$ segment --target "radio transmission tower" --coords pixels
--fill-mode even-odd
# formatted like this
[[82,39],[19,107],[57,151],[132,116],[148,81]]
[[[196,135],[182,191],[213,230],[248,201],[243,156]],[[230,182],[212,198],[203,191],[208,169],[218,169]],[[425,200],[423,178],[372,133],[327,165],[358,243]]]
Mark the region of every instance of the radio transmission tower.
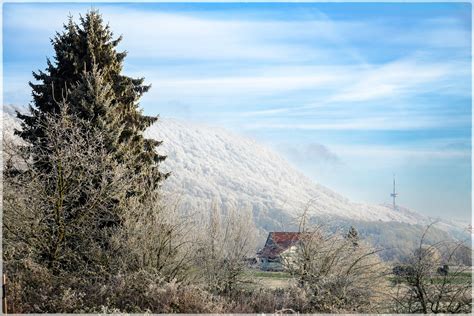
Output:
[[396,198],[398,195],[397,191],[396,193],[396,189],[395,174],[393,177],[393,191],[390,195],[393,199],[393,210],[396,210]]

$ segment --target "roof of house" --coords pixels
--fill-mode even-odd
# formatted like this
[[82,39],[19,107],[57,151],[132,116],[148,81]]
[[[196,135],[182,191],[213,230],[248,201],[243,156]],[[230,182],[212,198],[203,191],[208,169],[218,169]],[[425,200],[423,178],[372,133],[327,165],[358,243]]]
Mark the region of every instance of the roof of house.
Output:
[[274,258],[279,256],[283,252],[292,246],[298,243],[302,234],[298,232],[270,232],[267,239],[266,243],[264,247],[258,255],[260,257],[265,257]]

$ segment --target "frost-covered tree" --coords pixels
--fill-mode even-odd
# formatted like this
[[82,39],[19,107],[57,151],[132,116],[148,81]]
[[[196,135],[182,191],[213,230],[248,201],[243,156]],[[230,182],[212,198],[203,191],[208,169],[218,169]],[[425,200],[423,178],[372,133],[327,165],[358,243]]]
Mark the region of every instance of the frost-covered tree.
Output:
[[359,242],[359,236],[358,232],[355,228],[354,226],[351,226],[346,237],[349,240],[353,243],[353,246],[358,246]]
[[[117,229],[111,223],[121,220],[124,209],[118,201],[123,201],[134,176],[132,172],[115,161],[114,157],[108,151],[104,133],[89,122],[68,114],[68,104],[62,103],[58,114],[46,114],[43,126],[45,141],[35,148],[35,161],[31,160],[28,152],[14,142],[4,142],[4,153],[10,162],[4,169],[3,214],[3,249],[4,269],[11,275],[15,275],[14,268],[19,263],[30,259],[58,274],[65,272],[79,274],[85,277],[111,268],[110,255],[111,237]],[[48,165],[50,169],[46,172],[34,165]]]
[[215,204],[211,211],[209,221],[201,226],[204,227],[202,236],[200,236],[196,253],[196,265],[208,290],[215,293],[230,295],[240,288],[243,284],[248,282],[245,272],[247,267],[245,259],[250,255],[255,247],[255,238],[256,228],[252,220],[252,216],[250,211],[243,209],[239,210],[235,209],[230,209],[225,216],[221,216],[220,209]]
[[470,248],[461,241],[444,241],[432,244],[426,244],[427,234],[434,224],[430,224],[425,230],[420,239],[418,248],[411,255],[404,266],[398,266],[403,268],[403,273],[398,273],[397,278],[398,284],[393,296],[393,310],[398,313],[439,314],[468,313],[472,312],[472,292],[471,265],[467,266],[458,265],[455,256],[459,248]]
[[[47,59],[47,66],[44,71],[32,72],[36,82],[29,82],[32,89],[33,101],[28,114],[17,114],[22,121],[22,130],[17,132],[30,146],[32,159],[35,160],[35,148],[44,147],[44,143],[49,141],[45,134],[45,117],[49,114],[59,113],[59,104],[64,101],[68,103],[70,113],[80,119],[89,121],[103,131],[108,150],[117,162],[128,168],[132,169],[137,176],[128,196],[144,196],[156,189],[166,176],[158,168],[159,163],[165,158],[157,153],[154,148],[161,143],[144,137],[142,132],[158,118],[144,116],[139,109],[139,99],[151,87],[144,84],[144,78],[132,78],[122,74],[123,63],[127,52],[117,52],[117,47],[122,37],[114,38],[109,26],[104,24],[101,15],[96,11],[90,11],[75,24],[71,16],[62,33],[57,33],[51,41],[55,52],[54,59]],[[47,170],[52,167],[43,161],[37,168]]]

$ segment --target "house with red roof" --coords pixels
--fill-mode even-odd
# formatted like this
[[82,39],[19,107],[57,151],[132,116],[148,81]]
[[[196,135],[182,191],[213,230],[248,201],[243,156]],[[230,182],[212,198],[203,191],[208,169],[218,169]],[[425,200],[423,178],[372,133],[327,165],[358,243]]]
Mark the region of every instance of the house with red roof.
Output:
[[258,251],[257,256],[261,270],[281,271],[285,269],[285,265],[290,264],[295,254],[302,235],[300,232],[270,232],[267,238],[264,248]]

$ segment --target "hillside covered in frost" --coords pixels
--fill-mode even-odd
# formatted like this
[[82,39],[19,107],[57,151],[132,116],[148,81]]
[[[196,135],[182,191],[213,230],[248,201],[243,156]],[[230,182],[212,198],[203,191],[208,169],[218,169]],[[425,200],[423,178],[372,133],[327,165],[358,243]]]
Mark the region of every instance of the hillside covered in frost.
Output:
[[160,153],[168,156],[163,167],[172,173],[164,185],[164,190],[181,193],[184,201],[196,205],[204,205],[211,202],[227,206],[250,207],[256,217],[276,214],[299,215],[307,205],[312,215],[328,217],[335,216],[354,220],[375,221],[394,221],[415,224],[424,224],[428,219],[421,215],[402,208],[395,211],[388,205],[374,205],[353,202],[320,184],[314,183],[275,152],[253,140],[233,134],[223,129],[205,126],[177,120],[165,118],[161,119],[147,130],[147,137],[163,140],[163,145],[159,146]]

